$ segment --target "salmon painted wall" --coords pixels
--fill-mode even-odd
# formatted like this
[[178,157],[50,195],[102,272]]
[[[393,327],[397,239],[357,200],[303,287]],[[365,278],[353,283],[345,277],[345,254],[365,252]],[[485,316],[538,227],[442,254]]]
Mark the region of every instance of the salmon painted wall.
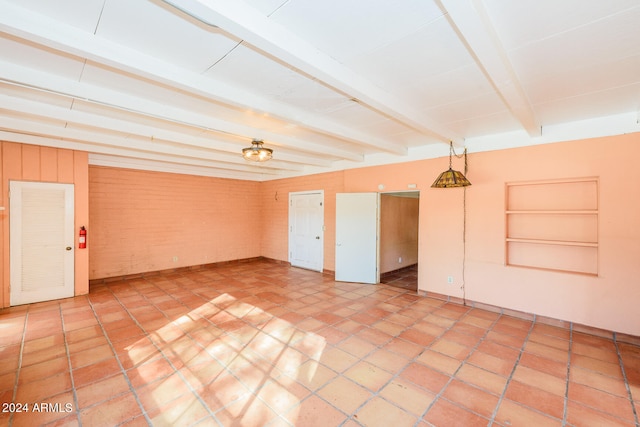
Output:
[[382,194],[380,198],[380,274],[385,273],[418,263],[419,199]]
[[[637,185],[640,180],[640,170],[635,163],[640,156],[640,133],[479,153],[470,148],[468,176],[473,185],[465,189],[431,189],[432,182],[449,164],[444,158],[348,170],[320,176],[287,179],[262,183],[265,216],[262,255],[287,261],[287,202],[274,206],[287,198],[287,192],[308,189],[325,189],[325,216],[327,227],[325,234],[325,268],[333,271],[335,263],[335,192],[376,192],[381,183],[387,191],[405,191],[411,187],[420,192],[419,221],[419,289],[501,307],[624,333],[640,336],[640,313],[637,309],[640,293],[640,201]],[[513,182],[564,179],[596,176],[599,180],[598,247],[598,276],[505,266],[505,184]],[[454,169],[463,169],[462,161],[454,158]],[[463,242],[463,226],[466,222],[466,258]],[[447,284],[447,276],[453,276],[454,284]],[[276,190],[280,200],[273,199]]]
[[89,276],[92,280],[197,265],[256,257],[260,256],[261,231],[260,226],[261,203],[259,189],[260,183],[247,181],[90,166],[89,171],[89,203],[92,227],[89,234],[91,263]]
[[[640,335],[640,313],[637,308],[640,297],[640,194],[637,184],[640,180],[640,170],[635,164],[640,152],[640,133],[626,135],[476,154],[469,157],[469,178],[474,185],[467,190],[467,222],[466,297],[472,300],[624,333]],[[595,177],[599,178],[598,205],[598,275],[594,276],[505,266],[505,182],[570,178]],[[451,224],[450,233],[461,232],[459,192],[450,196],[443,193],[439,197],[450,197],[443,210],[434,211],[428,218],[427,231],[434,229],[443,217],[458,215],[458,221]],[[423,278],[427,287],[437,292],[447,289],[445,279],[446,271],[437,264]],[[459,241],[450,245],[451,257],[456,259],[455,253],[461,254]],[[425,257],[437,256],[438,252],[426,244]],[[458,265],[462,258],[458,255]]]
[[[0,174],[2,181],[2,187],[0,193],[5,210],[0,211],[0,220],[2,224],[0,228],[0,262],[2,266],[0,303],[2,307],[8,307],[10,303],[10,290],[9,209],[9,180],[17,180],[74,184],[75,226],[77,231],[82,225],[89,227],[88,194],[88,154],[83,152],[7,142],[0,142]],[[75,249],[75,295],[87,294],[89,289],[88,280],[89,251]]]

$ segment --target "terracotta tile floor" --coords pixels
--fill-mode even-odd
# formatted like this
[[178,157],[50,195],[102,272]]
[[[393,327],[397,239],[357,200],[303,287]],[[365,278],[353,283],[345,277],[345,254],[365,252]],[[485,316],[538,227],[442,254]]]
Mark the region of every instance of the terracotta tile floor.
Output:
[[[415,291],[384,285],[377,286],[334,282],[328,276],[264,261],[254,261],[195,271],[158,275],[92,286],[89,296],[0,310],[0,425],[165,426],[457,426],[572,426],[637,425],[640,402],[640,347],[415,295]],[[16,412],[18,404],[28,404],[28,412]]]

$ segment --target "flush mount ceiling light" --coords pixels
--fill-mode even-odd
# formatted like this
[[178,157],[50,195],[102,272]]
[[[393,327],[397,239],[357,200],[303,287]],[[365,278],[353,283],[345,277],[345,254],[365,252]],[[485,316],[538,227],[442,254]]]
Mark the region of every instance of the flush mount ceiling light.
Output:
[[249,147],[242,149],[242,154],[245,159],[250,161],[259,162],[264,162],[270,160],[272,157],[273,150],[268,148],[263,147],[263,140],[253,140],[251,147]]
[[465,174],[467,171],[467,150],[465,148],[462,156],[456,155],[453,148],[453,143],[450,141],[449,169],[441,173],[431,186],[433,188],[441,188],[464,187],[472,185],[462,172],[453,170],[452,167],[452,158],[454,154],[457,157],[464,157],[465,165]]

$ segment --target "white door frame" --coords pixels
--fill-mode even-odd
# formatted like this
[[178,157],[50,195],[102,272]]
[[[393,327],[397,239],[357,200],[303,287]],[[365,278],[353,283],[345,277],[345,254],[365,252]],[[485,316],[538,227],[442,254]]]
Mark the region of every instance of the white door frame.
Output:
[[[75,229],[74,184],[21,181],[11,180],[9,186],[10,210],[9,214],[10,228],[10,305],[16,305],[71,297],[75,294],[74,261]],[[61,195],[50,194],[54,191],[62,191]],[[54,206],[58,210],[45,210]],[[43,191],[34,195],[33,191]]]
[[[290,192],[288,199],[288,207],[289,211],[288,216],[288,232],[289,236],[288,243],[288,261],[293,266],[310,269],[316,271],[322,272],[324,263],[324,232],[325,228],[324,221],[324,190],[310,190],[308,191]],[[316,229],[312,236],[309,236],[309,239],[314,239],[306,242],[309,245],[319,246],[315,257],[310,263],[302,263],[298,266],[294,261],[294,249],[296,245],[295,237],[293,232],[293,228],[295,223],[295,216],[296,212],[292,209],[294,197],[304,195],[319,195],[321,198],[321,208],[320,223],[315,225]]]
[[[400,195],[404,193],[408,193],[417,194],[417,198],[419,201],[422,196],[420,190],[416,189],[411,189],[409,190],[388,191],[380,192],[380,195]],[[420,257],[420,226],[419,213],[418,216],[418,251],[417,256],[418,264]],[[380,272],[380,265],[383,254],[379,252],[378,269]],[[381,207],[379,204],[379,210]],[[380,244],[382,242],[379,242],[379,246]],[[398,196],[401,197],[403,196]],[[380,227],[379,230],[380,232]]]

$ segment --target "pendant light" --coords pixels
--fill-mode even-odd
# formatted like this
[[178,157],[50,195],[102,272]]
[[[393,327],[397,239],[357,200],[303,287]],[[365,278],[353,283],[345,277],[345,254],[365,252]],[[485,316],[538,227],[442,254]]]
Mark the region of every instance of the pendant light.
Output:
[[[433,188],[443,188],[464,187],[472,185],[462,172],[458,171],[452,169],[452,158],[455,153],[453,149],[453,144],[450,140],[449,167],[449,169],[441,173],[431,186]],[[465,174],[467,171],[467,151],[465,147],[463,154],[465,163]]]
[[273,150],[268,148],[263,147],[263,141],[253,139],[251,147],[246,148],[242,149],[242,154],[245,159],[250,161],[259,162],[264,162],[270,160],[272,157]]

